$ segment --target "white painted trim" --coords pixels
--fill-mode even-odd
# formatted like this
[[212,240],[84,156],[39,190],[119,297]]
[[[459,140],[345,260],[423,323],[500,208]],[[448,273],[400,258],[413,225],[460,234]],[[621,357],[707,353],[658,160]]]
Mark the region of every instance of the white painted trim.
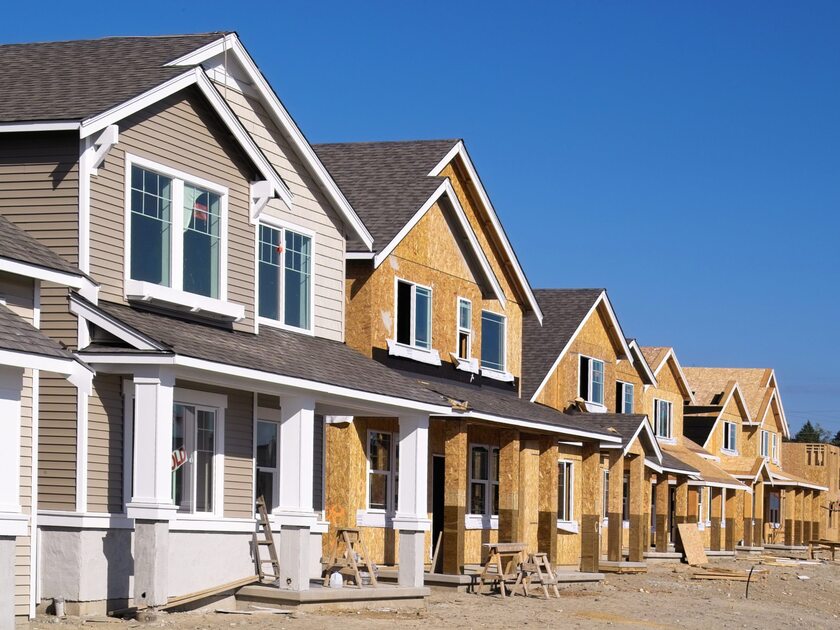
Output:
[[99,285],[80,274],[73,274],[3,257],[0,253],[0,271],[8,273],[27,277],[38,280],[45,281],[75,289],[94,293],[98,292]]
[[202,63],[228,50],[242,67],[248,79],[261,98],[267,110],[282,131],[287,133],[293,147],[308,169],[321,185],[322,190],[330,199],[349,227],[368,249],[372,247],[373,239],[361,220],[318,157],[253,60],[239,40],[235,33],[231,33],[215,41],[174,61],[168,62],[167,66],[191,66]]
[[499,530],[499,519],[498,515],[465,514],[464,519],[465,530]]
[[86,512],[88,503],[88,448],[89,444],[88,433],[89,393],[77,388],[76,393],[76,408],[77,412],[76,433],[76,469],[75,479],[76,487],[75,508],[77,512]]
[[691,386],[676,356],[674,348],[670,347],[659,364],[654,370],[654,375],[657,376],[669,359],[673,361],[677,369],[679,376],[682,381],[686,391],[689,395],[689,400],[688,404],[692,405],[696,405],[696,400]]
[[[655,374],[646,360],[636,339],[632,339],[628,342],[628,346],[634,356],[631,361],[634,365],[638,361],[641,366],[644,373],[650,381],[649,386],[658,387],[658,382]],[[648,385],[647,383],[642,385]]]
[[[473,305],[471,300],[458,294],[456,297],[456,315],[455,328],[456,332],[455,347],[454,351],[451,355],[456,364],[456,368],[477,373],[478,369],[477,361],[473,366],[472,347],[472,343],[474,334],[473,321]],[[461,324],[461,309],[462,303],[468,305],[469,309],[469,325],[465,329]],[[459,357],[460,347],[460,337],[462,333],[467,333],[467,340],[466,357]]]
[[[383,522],[387,520],[389,525],[396,513],[395,502],[398,488],[394,482],[399,471],[397,466],[399,431],[392,431],[373,429],[368,429],[365,433],[364,453],[365,457],[365,475],[364,479],[365,489],[365,509],[360,511],[364,512],[368,521]],[[371,435],[378,433],[390,435],[389,463],[392,469],[387,471],[376,469],[376,474],[386,474],[386,509],[370,508],[370,477],[373,470],[371,466],[370,449]],[[380,527],[385,525],[375,525]]]
[[766,387],[771,387],[771,382],[775,394],[777,403],[779,407],[779,411],[783,426],[783,436],[789,438],[790,436],[790,431],[783,405],[782,403],[781,396],[774,370],[771,368]]
[[371,252],[345,252],[345,260],[375,260],[375,253]]
[[564,532],[577,534],[579,531],[579,525],[578,521],[574,520],[570,521],[566,521],[558,519],[557,522],[557,529]]
[[74,364],[78,363],[72,358],[63,358],[53,357],[37,354],[0,349],[0,366],[7,366],[25,369],[33,369],[45,371],[64,376],[69,376],[75,372]]
[[[79,138],[78,208],[78,262],[80,270],[86,273],[90,273],[90,179],[95,152],[93,144],[89,138]],[[83,347],[80,342],[78,347]]]
[[356,527],[393,528],[393,515],[379,510],[374,510],[360,509],[356,511]]
[[[41,373],[37,370],[32,370],[31,375],[32,382],[31,421],[31,465],[32,469],[30,507],[30,550],[29,619],[35,618],[37,604],[39,600],[37,596],[38,586],[38,569],[40,550],[38,538],[38,500],[39,486],[38,481],[39,453],[40,387],[39,378]],[[40,328],[40,290],[39,283],[35,281],[34,296],[34,325]]]
[[80,129],[80,123],[71,121],[65,121],[60,120],[56,121],[24,122],[0,123],[0,133],[34,132],[74,131]]
[[726,398],[720,405],[721,408],[705,441],[701,446],[706,448],[712,436],[722,421],[723,415],[732,397],[737,393],[738,397],[741,402],[742,407],[747,417],[747,421],[751,421],[750,413],[744,397],[739,385],[736,381]]
[[69,302],[70,312],[99,327],[139,350],[167,350],[164,346],[127,326],[117,319],[96,308],[92,308],[78,299],[71,292]]
[[224,300],[212,298],[147,282],[129,279],[125,281],[125,294],[127,301],[137,300],[145,302],[156,301],[164,303],[168,305],[185,306],[189,307],[191,312],[198,313],[213,313],[238,322],[245,318],[245,309],[243,305],[237,304]]
[[[399,346],[434,355],[437,362],[432,364],[440,365],[439,353],[433,348],[434,331],[433,327],[434,319],[434,288],[394,275],[394,290],[394,339],[389,341],[389,354],[391,350],[391,341],[395,347]],[[422,289],[428,292],[429,301],[428,320],[428,336],[429,348],[423,348],[417,345],[416,332],[417,306],[416,301],[417,289]],[[397,327],[401,315],[399,311],[399,288],[400,282],[410,286],[411,300],[409,314],[410,343],[406,344],[397,341]],[[426,362],[421,357],[416,360]],[[396,348],[393,352],[400,352]],[[396,356],[405,356],[398,353]]]
[[[569,514],[567,516],[570,518],[562,519],[558,518],[558,528],[560,528],[560,523],[577,523],[575,516],[575,500],[576,496],[575,489],[576,474],[575,465],[575,461],[563,458],[558,458],[558,466],[561,464],[568,465],[570,475],[566,482],[570,484]],[[559,485],[558,486],[558,495],[560,490]]]
[[658,463],[662,464],[662,452],[649,420],[646,414],[643,420],[631,438],[627,442],[623,450],[623,455],[627,455],[632,444],[636,439],[640,437],[643,432],[648,438],[653,448],[657,458]]
[[391,339],[386,340],[389,355],[404,358],[431,365],[438,366],[442,364],[439,353],[436,349],[427,350],[399,343]]
[[[504,313],[499,313],[483,307],[480,311],[480,328],[482,344],[484,340],[484,331],[483,326],[484,314],[494,315],[501,318],[501,322],[503,330],[502,355],[502,370],[489,367],[483,367],[481,360],[481,350],[479,353],[479,365],[482,365],[481,370],[482,376],[486,376],[491,379],[509,382],[513,380],[513,375],[507,372],[508,360],[508,316]],[[485,371],[489,372],[486,375]]]
[[[669,440],[675,440],[674,431],[674,410],[673,402],[662,398],[653,398],[653,430],[656,439]],[[662,402],[667,403],[669,409],[668,428],[668,436],[659,435],[656,430],[656,426],[658,411],[658,403]]]
[[[472,519],[474,523],[481,523],[482,527],[473,527],[477,529],[489,529],[488,524],[495,518],[498,528],[498,515],[492,514],[493,505],[494,487],[500,487],[500,472],[494,469],[494,451],[501,452],[501,447],[490,444],[469,442],[468,447],[468,477],[466,515],[467,519]],[[474,449],[486,449],[488,460],[488,479],[477,479],[473,478],[472,462]],[[486,492],[486,510],[484,514],[471,512],[469,503],[472,492],[471,487],[473,483],[485,484]],[[499,477],[499,481],[495,481],[494,477]],[[501,465],[501,458],[498,463]],[[499,506],[495,506],[497,511]]]
[[513,382],[515,379],[514,375],[506,371],[500,371],[489,368],[480,368],[480,372],[482,377],[504,382]]
[[[606,397],[606,365],[607,361],[596,357],[579,353],[578,355],[576,380],[579,388],[581,377],[581,366],[583,358],[588,361],[587,380],[588,397],[583,400],[588,411],[596,413],[605,413],[607,410],[605,405]],[[602,380],[601,384],[602,388],[602,400],[599,402],[591,399],[593,387],[593,362],[597,362],[601,364],[602,368]],[[577,395],[580,396],[579,390]]]

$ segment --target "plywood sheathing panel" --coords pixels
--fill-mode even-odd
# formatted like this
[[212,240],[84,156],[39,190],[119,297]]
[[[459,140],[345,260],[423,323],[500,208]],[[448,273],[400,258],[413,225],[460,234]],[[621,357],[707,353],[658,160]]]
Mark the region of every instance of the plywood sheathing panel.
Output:
[[[573,469],[573,494],[572,519],[580,522],[582,499],[582,483],[581,448],[562,444],[558,449],[558,457],[563,460],[571,461]],[[558,528],[557,533],[557,556],[556,565],[578,566],[581,558],[581,537],[579,532],[570,532]]]
[[552,436],[541,436],[539,444],[539,511],[538,542],[536,551],[548,554],[549,561],[553,564],[557,564],[557,517],[559,484],[558,473],[558,448],[556,439]]
[[599,572],[600,546],[601,500],[602,473],[600,452],[597,444],[583,444],[581,456],[581,519],[580,523],[581,539],[581,547],[580,570],[584,572]]
[[699,519],[698,511],[699,505],[699,493],[703,489],[696,487],[692,487],[690,486],[688,490],[688,523],[696,523]]
[[644,456],[636,456],[629,458],[629,515],[630,519],[629,542],[629,562],[643,562],[645,547],[645,530],[648,526],[648,521],[646,515],[646,499],[650,494],[650,487],[645,478]]
[[688,492],[689,488],[688,483],[688,478],[683,475],[677,475],[675,489],[675,520],[677,524],[688,522],[689,502]]
[[743,515],[743,523],[742,527],[743,535],[743,542],[744,546],[749,547],[753,546],[753,495],[746,492],[739,493],[741,505],[741,512]]
[[539,503],[540,451],[538,439],[529,438],[521,440],[520,461],[520,507],[518,516],[521,539],[526,545],[526,551],[530,553],[537,552],[539,542],[538,538],[540,505]]
[[447,421],[444,425],[445,483],[444,501],[443,572],[449,574],[461,574],[465,561],[466,537],[465,522],[468,476],[468,433],[465,421]]
[[766,497],[764,483],[760,482],[753,485],[753,522],[753,533],[752,542],[753,546],[762,546],[764,543],[763,529],[764,531],[764,508]]
[[651,522],[653,494],[654,493],[653,474],[650,470],[645,467],[644,469],[645,491],[643,499],[644,501],[644,525],[643,530],[644,536],[643,549],[648,550],[651,546],[651,532],[652,526]]
[[514,429],[505,429],[500,432],[499,483],[499,541],[504,542],[522,542],[521,520],[519,515],[520,501],[520,469],[521,461],[520,452],[521,448],[519,432]]
[[726,525],[725,548],[728,551],[734,551],[736,544],[739,539],[736,524],[739,520],[737,510],[736,491],[731,489],[724,489],[725,503],[725,521]]
[[803,540],[803,522],[804,500],[804,490],[797,487],[794,493],[795,499],[794,535],[794,545],[801,545]]
[[657,481],[655,489],[656,497],[656,511],[655,520],[656,526],[655,547],[657,552],[668,552],[669,528],[670,530],[669,516],[670,512],[669,507],[670,494],[669,487],[669,476],[665,474],[657,475]]
[[718,551],[723,549],[722,530],[721,525],[723,504],[722,489],[717,487],[710,488],[711,494],[711,533],[710,546],[711,550]]
[[622,513],[623,501],[624,457],[620,449],[611,449],[609,453],[609,471],[608,504],[608,550],[607,555],[609,561],[616,562],[622,560],[622,549],[623,517]]

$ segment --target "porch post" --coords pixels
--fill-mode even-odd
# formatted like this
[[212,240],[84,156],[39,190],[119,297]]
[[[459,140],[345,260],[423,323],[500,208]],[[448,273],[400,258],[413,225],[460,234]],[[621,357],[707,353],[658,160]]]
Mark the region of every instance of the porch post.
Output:
[[505,429],[500,432],[501,446],[500,450],[499,471],[499,521],[498,538],[499,542],[523,542],[520,527],[521,520],[519,512],[520,470],[520,436],[518,431],[513,429]]
[[172,500],[172,430],[175,380],[174,373],[170,367],[150,366],[146,368],[138,368],[133,377],[134,401],[133,490],[131,500],[126,507],[127,516],[134,519],[134,600],[136,605],[154,607],[163,605],[168,601],[169,523],[174,517],[177,509]]
[[726,525],[725,548],[728,551],[734,551],[738,539],[736,525],[737,519],[736,494],[734,489],[724,489],[725,505],[725,519]]
[[807,544],[812,538],[812,517],[813,497],[814,491],[809,489],[803,489],[803,510],[802,517],[803,521],[802,532],[803,537],[802,544]]
[[764,513],[766,496],[764,482],[758,482],[753,485],[753,533],[752,542],[753,546],[762,547],[764,543]]
[[698,509],[699,511],[699,501],[698,494],[699,488],[695,486],[689,486],[688,491],[688,500],[687,523],[697,523],[699,520]]
[[279,566],[279,588],[303,592],[309,589],[310,575],[310,535],[317,518],[313,508],[313,452],[315,400],[311,397],[302,395],[280,398],[280,422],[278,430],[278,452],[279,484],[278,505],[272,510],[273,520],[280,525]]
[[794,530],[794,545],[802,545],[803,535],[803,492],[802,488],[797,487],[794,492],[795,501]]
[[652,502],[652,498],[654,489],[654,485],[652,481],[652,472],[646,467],[644,467],[643,477],[644,475],[643,518],[643,552],[649,551],[651,544],[651,532],[652,526],[651,522]]
[[794,532],[795,508],[795,495],[792,487],[786,487],[783,492],[784,527],[784,545],[793,547],[795,538]]
[[755,494],[744,491],[742,494],[743,530],[743,545],[746,547],[753,547],[753,505]]
[[443,558],[442,569],[445,574],[455,575],[461,573],[465,560],[465,524],[468,470],[468,436],[466,423],[462,420],[445,420],[444,425],[445,445],[444,449],[445,459],[444,522],[443,545]]
[[557,439],[551,435],[540,437],[539,474],[539,507],[538,530],[538,551],[548,554],[549,560],[552,564],[556,563],[558,546],[557,521],[559,483]]
[[657,474],[656,495],[656,509],[655,520],[656,524],[655,541],[655,548],[657,552],[668,552],[669,529],[670,527],[669,520],[669,501],[670,497],[669,476],[663,473]]
[[422,587],[424,583],[424,559],[425,534],[431,527],[427,504],[429,415],[403,415],[399,417],[399,475],[398,486],[399,490],[397,511],[393,519],[393,526],[399,533],[399,559],[398,584],[404,587]]
[[819,540],[821,536],[821,529],[820,525],[821,515],[821,496],[822,492],[814,490],[812,498],[812,511],[811,515],[812,525],[812,540]]
[[0,366],[0,627],[14,628],[15,624],[15,583],[16,537],[27,535],[29,520],[27,516],[21,513],[20,493],[21,396],[23,384],[23,369]]
[[629,554],[628,561],[633,562],[643,562],[646,541],[645,530],[649,525],[649,515],[646,515],[646,500],[649,500],[650,492],[650,485],[646,483],[645,472],[644,455],[635,455],[630,459],[629,468],[629,514],[630,520],[629,543]]
[[580,571],[585,572],[598,572],[600,560],[600,540],[601,502],[602,492],[601,485],[602,475],[600,463],[600,448],[597,442],[585,443],[582,448],[581,472],[582,476],[581,491],[581,560]]
[[617,562],[622,560],[623,514],[624,455],[621,448],[609,449],[608,521],[608,547],[607,556],[609,561]]
[[710,549],[714,551],[720,551],[723,546],[721,526],[723,504],[722,489],[718,487],[710,487],[711,503],[711,528]]

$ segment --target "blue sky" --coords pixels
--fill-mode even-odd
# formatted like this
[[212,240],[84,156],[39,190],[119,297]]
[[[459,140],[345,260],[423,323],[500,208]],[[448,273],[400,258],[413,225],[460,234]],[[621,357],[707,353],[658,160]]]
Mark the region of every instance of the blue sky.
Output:
[[236,30],[312,142],[464,137],[534,287],[607,286],[626,333],[647,345],[675,345],[683,365],[774,366],[792,427],[812,418],[834,432],[840,430],[840,297],[837,290],[840,267],[840,2],[450,2],[188,3],[148,1],[138,4],[14,3],[4,7],[0,41],[17,42],[106,36]]

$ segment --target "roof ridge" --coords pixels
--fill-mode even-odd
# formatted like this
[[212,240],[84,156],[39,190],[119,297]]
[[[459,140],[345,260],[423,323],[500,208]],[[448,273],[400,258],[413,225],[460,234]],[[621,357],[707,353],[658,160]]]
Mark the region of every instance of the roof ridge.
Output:
[[458,138],[433,138],[429,139],[417,139],[395,140],[380,140],[358,141],[332,142],[316,143],[312,143],[312,147],[337,146],[351,146],[374,145],[401,144],[413,144],[443,142],[450,142],[455,143],[460,142],[464,139]]
[[173,38],[196,37],[205,37],[209,35],[217,35],[224,36],[237,31],[206,31],[208,32],[173,34],[149,35],[112,35],[101,37],[74,39],[46,40],[11,43],[0,43],[0,48],[5,47],[53,44],[76,43],[104,41],[118,39],[154,39]]

